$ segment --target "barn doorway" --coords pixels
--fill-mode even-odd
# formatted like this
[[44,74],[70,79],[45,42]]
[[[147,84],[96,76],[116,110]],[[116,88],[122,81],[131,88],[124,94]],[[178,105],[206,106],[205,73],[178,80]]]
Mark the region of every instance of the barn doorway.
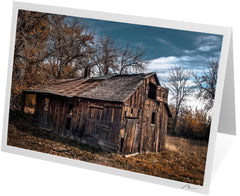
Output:
[[125,154],[128,154],[137,152],[139,148],[139,132],[138,123],[138,119],[132,119],[128,118],[130,119],[126,119],[125,131],[126,137],[125,135],[125,139],[121,140],[121,152]]
[[123,149],[124,139],[124,138],[121,138],[120,145],[120,151],[121,153]]
[[43,127],[48,129],[49,127],[50,129],[49,124],[49,102],[50,104],[49,98],[44,98],[44,102],[43,117]]
[[64,135],[68,137],[71,135],[71,124],[73,113],[73,104],[69,104],[66,116],[66,120],[65,129]]
[[149,98],[155,100],[156,99],[156,95],[157,87],[156,85],[150,82],[149,85],[148,99]]
[[66,120],[65,132],[65,136],[70,136],[71,120],[70,116],[69,118],[68,116]]

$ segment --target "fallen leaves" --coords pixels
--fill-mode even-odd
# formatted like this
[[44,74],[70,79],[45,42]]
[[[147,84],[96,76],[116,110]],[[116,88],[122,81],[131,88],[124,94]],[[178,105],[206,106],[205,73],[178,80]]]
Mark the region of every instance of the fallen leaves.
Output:
[[55,155],[98,164],[117,168],[141,173],[179,181],[201,185],[203,184],[203,180],[205,168],[207,149],[206,143],[196,142],[196,141],[173,137],[167,136],[167,143],[173,150],[167,149],[158,153],[154,153],[140,154],[126,158],[118,154],[105,152],[101,150],[77,142],[69,139],[62,138],[51,132],[26,124],[17,123],[13,124],[9,123],[8,136],[8,145],[15,146],[22,148],[43,152]]

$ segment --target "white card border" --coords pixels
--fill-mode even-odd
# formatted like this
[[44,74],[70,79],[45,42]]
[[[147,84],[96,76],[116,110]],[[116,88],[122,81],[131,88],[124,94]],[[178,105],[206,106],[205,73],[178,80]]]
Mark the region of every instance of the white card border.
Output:
[[[83,10],[77,9],[59,7],[27,3],[17,2],[13,2],[12,24],[10,46],[8,70],[6,91],[5,106],[2,140],[2,145],[1,147],[2,151],[8,152],[51,161],[93,170],[140,180],[179,188],[184,188],[195,192],[208,193],[209,189],[213,163],[214,153],[216,138],[219,122],[225,75],[227,66],[231,35],[232,29],[228,27],[224,27],[209,25],[191,23],[158,19],[135,16],[117,14]],[[17,18],[17,13],[18,9],[23,9],[28,10],[67,15],[97,19],[136,24],[160,27],[199,32],[223,35],[223,40],[219,65],[218,78],[216,91],[216,95],[214,103],[211,127],[209,141],[205,173],[203,186],[200,186],[153,176],[117,169],[81,161],[66,158],[30,150],[9,146],[7,144],[7,140],[8,118],[9,112],[12,68],[13,60]]]

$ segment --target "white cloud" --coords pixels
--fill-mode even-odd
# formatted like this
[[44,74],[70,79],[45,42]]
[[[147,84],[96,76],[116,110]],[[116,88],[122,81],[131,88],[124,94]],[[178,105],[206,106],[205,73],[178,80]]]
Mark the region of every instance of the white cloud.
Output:
[[[196,93],[192,93],[192,95],[188,96],[185,103],[184,104],[185,106],[190,107],[193,109],[197,108],[198,109],[204,109],[204,105],[203,101],[200,101],[202,100],[196,98]],[[170,103],[175,104],[173,100],[172,101],[172,96],[169,92],[168,101]]]
[[204,52],[209,52],[220,47],[221,43],[221,38],[218,36],[210,35],[212,36],[201,36],[197,38],[199,39],[197,39],[195,44],[198,46],[198,50]]
[[209,42],[213,43],[214,42],[220,42],[221,38],[220,40],[220,37],[212,35],[208,36],[199,36],[196,41],[196,44],[199,44]]
[[177,64],[178,62],[178,58],[173,56],[169,56],[171,57],[163,57],[156,59],[152,60],[150,64],[149,64],[147,69],[150,71],[156,72],[158,72],[156,73],[161,72],[161,73],[169,70],[172,66]]
[[190,55],[188,54],[192,54],[196,52],[196,50],[183,50],[184,53]]
[[175,57],[177,56],[162,57],[155,59],[152,60],[148,66],[147,70],[150,72],[154,72],[161,73],[169,71],[170,68],[177,65],[180,65],[186,68],[187,69],[189,69],[190,66],[192,70],[193,66],[196,70],[196,68],[200,61],[202,63],[207,61],[208,60],[204,57],[199,55],[194,56],[190,56],[184,55],[185,56]]
[[[155,59],[152,60],[147,69],[148,72],[156,72],[160,82],[162,86],[170,87],[168,86],[170,86],[167,80],[168,77],[170,72],[169,71],[172,67],[178,65],[182,65],[185,69],[190,70],[195,73],[199,73],[200,74],[205,70],[201,68],[203,67],[194,66],[190,66],[198,61],[203,62],[201,61],[206,61],[205,57],[198,55],[194,56],[190,56],[184,55],[185,56],[175,57],[177,56],[162,57]],[[195,97],[195,93],[192,93],[192,95],[188,97],[187,101],[186,102],[186,106],[192,107],[193,108],[197,107],[199,109],[203,108],[204,106],[202,102]],[[193,86],[195,85],[193,80],[192,78],[188,80],[187,85],[188,86]],[[171,94],[169,94],[169,100],[171,103]]]
[[214,46],[211,46],[205,45],[207,46],[202,46],[197,49],[204,52],[212,51],[211,50],[217,47]]

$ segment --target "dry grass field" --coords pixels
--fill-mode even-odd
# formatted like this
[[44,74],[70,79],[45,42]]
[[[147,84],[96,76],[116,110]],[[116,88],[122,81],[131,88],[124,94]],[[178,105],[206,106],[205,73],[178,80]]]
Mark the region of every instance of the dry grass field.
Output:
[[16,118],[10,118],[10,122],[8,128],[8,145],[55,155],[98,164],[141,173],[189,183],[202,185],[204,176],[205,166],[207,151],[207,142],[203,141],[197,141],[171,136],[167,136],[166,149],[158,153],[139,154],[127,158],[114,153],[109,153],[77,142],[72,140],[62,138],[51,132],[30,125],[30,123],[23,119],[19,120],[19,116],[17,121]]

